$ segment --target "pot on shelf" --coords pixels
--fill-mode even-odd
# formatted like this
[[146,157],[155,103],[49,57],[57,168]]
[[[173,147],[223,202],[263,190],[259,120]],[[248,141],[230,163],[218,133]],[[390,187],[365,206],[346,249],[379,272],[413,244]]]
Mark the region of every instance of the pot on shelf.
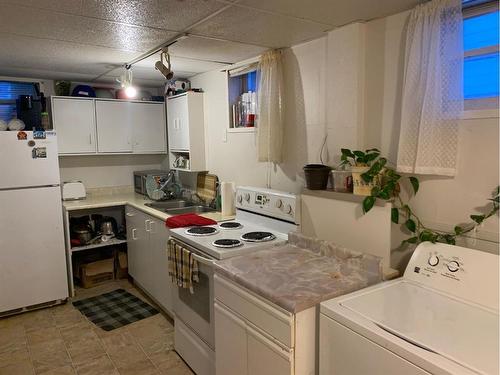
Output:
[[380,184],[380,179],[378,175],[374,177],[371,182],[367,182],[360,176],[371,168],[367,166],[353,166],[351,168],[353,184],[353,194],[358,195],[367,196],[371,195],[372,188]]
[[328,180],[331,169],[331,167],[321,164],[309,164],[303,167],[305,176],[307,189],[314,190],[324,190],[327,188]]

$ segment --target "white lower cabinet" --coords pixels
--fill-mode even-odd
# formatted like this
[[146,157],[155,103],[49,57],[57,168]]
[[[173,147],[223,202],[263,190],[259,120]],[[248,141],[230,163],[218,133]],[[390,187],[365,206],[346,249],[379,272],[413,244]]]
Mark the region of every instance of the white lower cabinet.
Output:
[[162,220],[157,219],[134,208],[127,206],[126,211],[126,216],[128,256],[128,263],[129,273],[133,278],[163,309],[172,314],[173,310],[172,293],[173,285],[168,276],[168,257],[166,248],[169,235],[169,231],[165,226]]
[[215,275],[215,341],[216,375],[314,375],[316,371],[316,306],[295,314],[290,313],[282,309],[223,277]]

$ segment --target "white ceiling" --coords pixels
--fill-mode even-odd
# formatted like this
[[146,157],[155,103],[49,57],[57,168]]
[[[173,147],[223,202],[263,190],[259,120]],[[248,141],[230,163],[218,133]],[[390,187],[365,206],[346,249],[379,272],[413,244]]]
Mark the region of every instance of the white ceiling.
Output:
[[[189,38],[180,40],[169,48],[173,68],[177,77],[188,77],[255,56],[270,48],[286,47],[322,36],[324,32],[353,21],[373,19],[411,8],[422,0],[194,0],[0,0],[0,75],[103,82],[113,82],[121,73],[120,66],[164,44],[181,33],[189,33]],[[152,67],[159,58],[156,54],[134,65],[134,81],[145,86],[160,86],[164,82],[162,76]]]

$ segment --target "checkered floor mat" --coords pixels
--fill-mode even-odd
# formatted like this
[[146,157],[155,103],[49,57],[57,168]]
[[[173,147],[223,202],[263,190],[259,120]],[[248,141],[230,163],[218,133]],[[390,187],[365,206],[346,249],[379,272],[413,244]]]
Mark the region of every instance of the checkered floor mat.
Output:
[[109,331],[148,317],[158,314],[157,310],[145,302],[133,295],[123,289],[116,289],[116,290],[97,296],[73,302],[73,305],[90,320],[99,327],[106,331]]

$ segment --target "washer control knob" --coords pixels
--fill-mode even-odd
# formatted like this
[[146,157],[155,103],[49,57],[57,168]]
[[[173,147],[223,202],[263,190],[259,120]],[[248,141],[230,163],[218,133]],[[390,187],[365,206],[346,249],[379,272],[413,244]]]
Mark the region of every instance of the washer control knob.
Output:
[[283,203],[281,199],[279,199],[275,202],[277,203],[275,204],[277,208],[281,208],[283,207]]
[[243,199],[241,195],[238,195],[237,198],[237,202],[241,204]]
[[285,212],[288,214],[292,214],[293,212],[292,206],[289,204],[288,203],[285,207]]
[[458,262],[454,261],[450,261],[447,265],[448,270],[451,272],[457,272],[459,270],[460,266]]
[[245,193],[245,197],[244,195],[245,201],[250,202],[250,194],[249,193]]
[[439,264],[439,258],[435,255],[431,255],[428,260],[428,264],[431,266],[435,266]]

